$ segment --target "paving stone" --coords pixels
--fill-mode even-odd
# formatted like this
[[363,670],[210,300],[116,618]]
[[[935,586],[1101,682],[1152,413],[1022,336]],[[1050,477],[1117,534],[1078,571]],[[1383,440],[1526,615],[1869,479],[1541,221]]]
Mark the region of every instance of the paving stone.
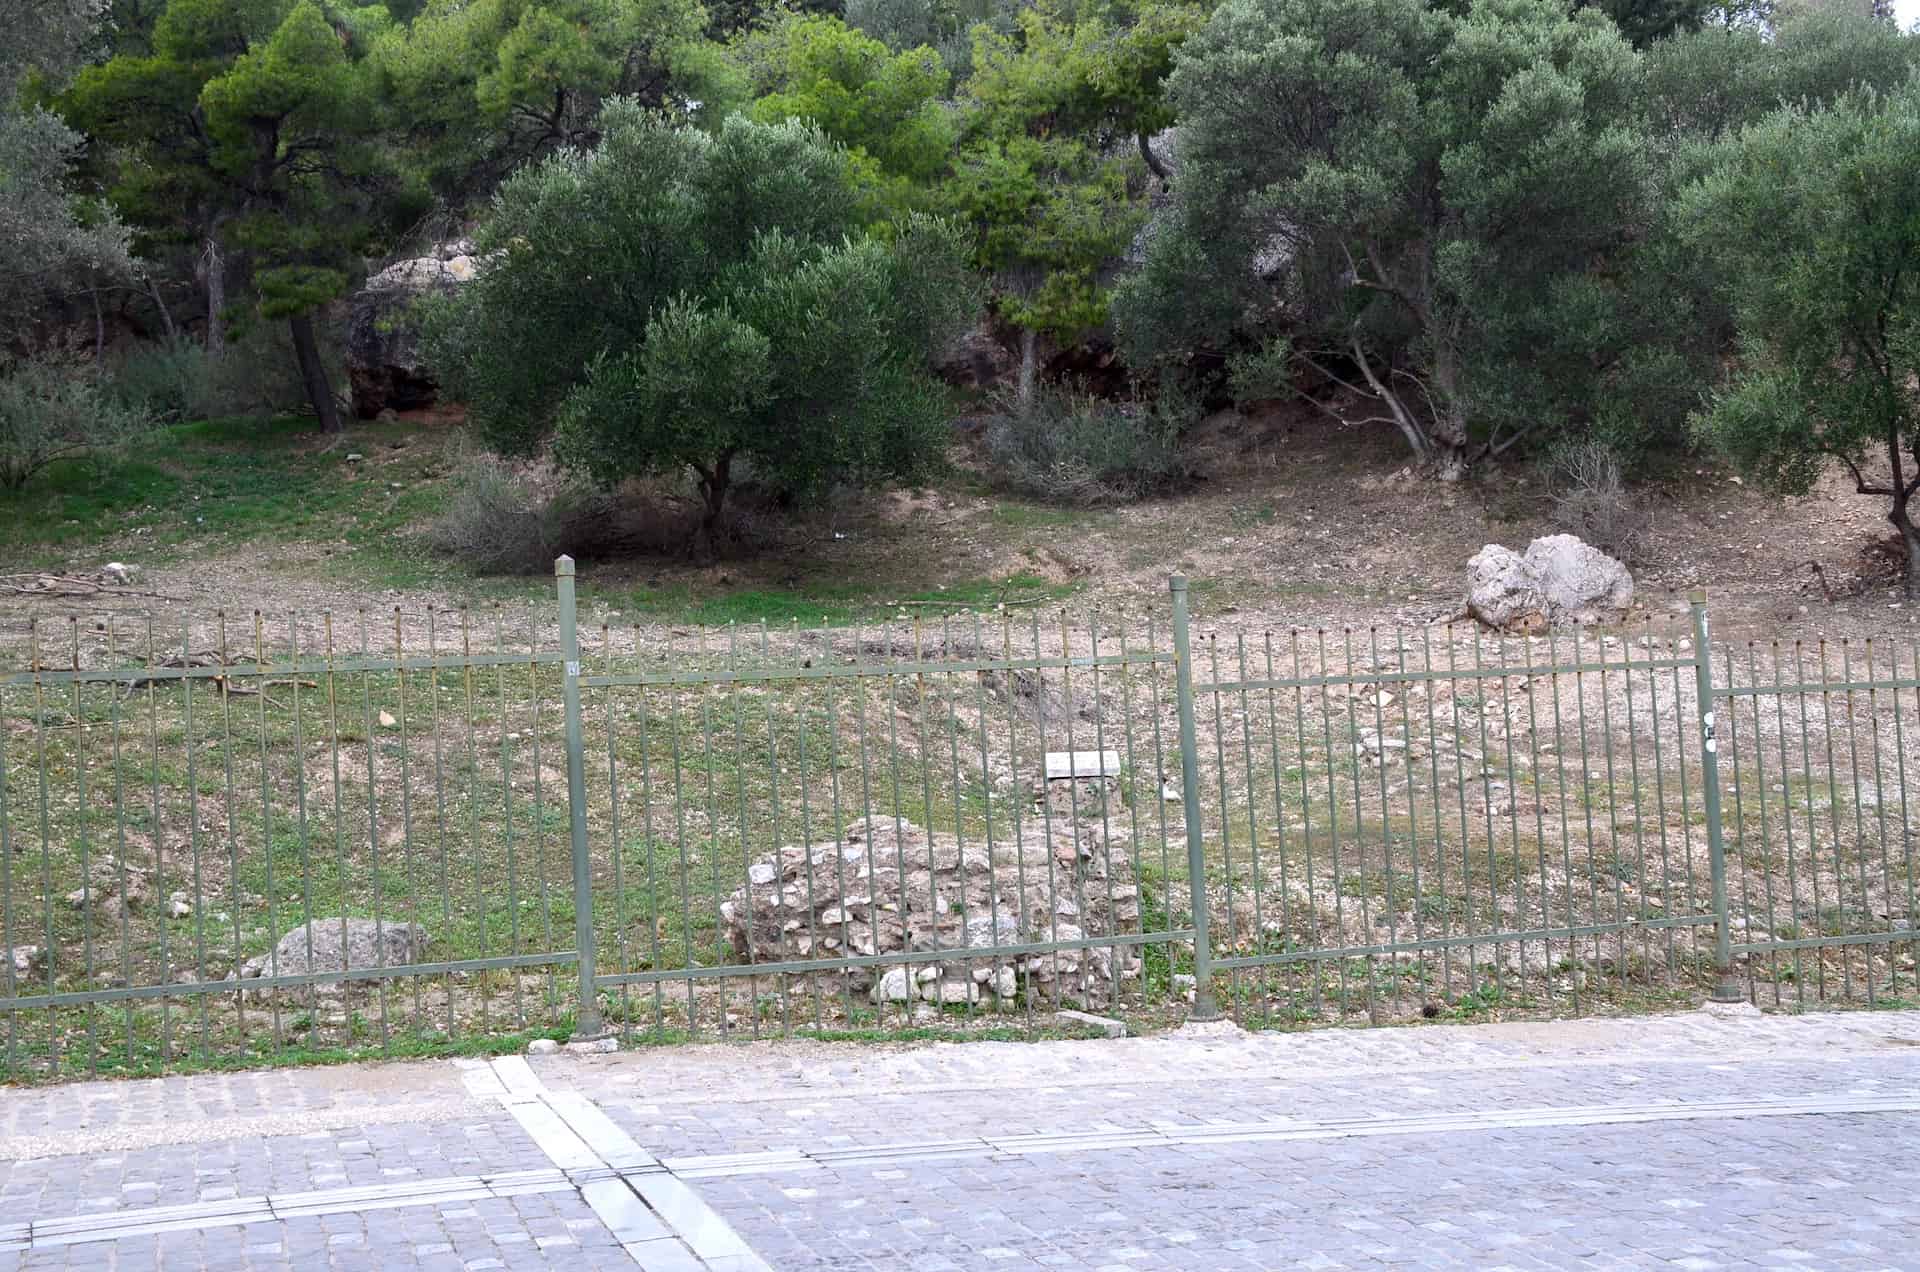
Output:
[[[707,1268],[1089,1269],[1821,1267],[1910,1267],[1920,1225],[1908,1183],[1920,1114],[1885,1111],[1532,1126],[1514,1110],[1842,1096],[1855,1100],[1920,1097],[1920,1012],[1788,1017],[1685,1016],[1648,1020],[1257,1035],[1218,1031],[1076,1045],[995,1043],[875,1051],[811,1043],[539,1060],[541,1081],[592,1101],[642,1148],[663,1158],[975,1139],[974,1157],[848,1161],[800,1172],[646,1179],[680,1223],[716,1213],[755,1253],[717,1254]],[[350,1082],[334,1069],[31,1088],[0,1099],[0,1222],[75,1217],[347,1186],[403,1185],[551,1165],[517,1119],[467,1086],[468,1065],[383,1066]],[[647,1208],[594,1207],[572,1190],[309,1215],[0,1253],[0,1269],[95,1268],[260,1272],[327,1267],[434,1271],[638,1266],[702,1266],[691,1249],[646,1223]],[[1469,1114],[1475,1119],[1441,1132],[1170,1142],[1165,1135],[1291,1118],[1290,1126]],[[1098,1133],[1157,1139],[1077,1152],[986,1151],[1034,1135]]]

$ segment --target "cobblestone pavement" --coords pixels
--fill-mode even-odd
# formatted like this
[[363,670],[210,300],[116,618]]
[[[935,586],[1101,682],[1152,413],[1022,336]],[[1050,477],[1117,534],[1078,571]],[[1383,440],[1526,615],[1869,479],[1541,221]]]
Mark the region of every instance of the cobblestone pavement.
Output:
[[317,1069],[0,1091],[0,1268],[339,1269],[861,1269],[1720,1268],[1920,1268],[1920,1203],[1911,1180],[1920,1136],[1920,1012],[1765,1017],[1748,1011],[1645,1019],[1255,1035],[1203,1025],[1158,1038],[1087,1042],[858,1045],[797,1042]]

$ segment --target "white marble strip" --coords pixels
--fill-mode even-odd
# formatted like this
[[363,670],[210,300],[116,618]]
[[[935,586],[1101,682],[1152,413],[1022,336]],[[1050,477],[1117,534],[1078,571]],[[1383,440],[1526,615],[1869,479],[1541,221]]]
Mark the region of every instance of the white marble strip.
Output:
[[677,1178],[705,1178],[850,1166],[884,1165],[923,1159],[1001,1155],[1016,1156],[1225,1143],[1267,1142],[1600,1125],[1618,1125],[1681,1120],[1716,1120],[1846,1113],[1920,1113],[1920,1096],[1865,1096],[1845,1094],[1764,1100],[1540,1108],[1313,1121],[1294,1119],[1242,1123],[1162,1124],[1147,1130],[1117,1132],[1106,1127],[1086,1131],[848,1147],[825,1150],[796,1147],[757,1153],[667,1158],[662,1164]]
[[661,1164],[587,1099],[576,1094],[548,1090],[522,1057],[499,1057],[492,1063],[509,1094],[502,1103],[556,1165],[572,1174],[611,1167],[619,1182],[593,1180],[580,1187],[581,1195],[638,1264],[652,1272],[670,1272],[674,1269],[723,1269],[727,1272],[772,1272],[730,1225],[686,1184],[661,1169]]
[[560,1170],[544,1169],[484,1175],[445,1177],[392,1184],[261,1195],[174,1206],[147,1207],[113,1213],[34,1221],[0,1234],[1,1250],[88,1244],[170,1231],[193,1230],[281,1220],[302,1215],[320,1215],[415,1206],[442,1205],[460,1201],[572,1190],[576,1186]]

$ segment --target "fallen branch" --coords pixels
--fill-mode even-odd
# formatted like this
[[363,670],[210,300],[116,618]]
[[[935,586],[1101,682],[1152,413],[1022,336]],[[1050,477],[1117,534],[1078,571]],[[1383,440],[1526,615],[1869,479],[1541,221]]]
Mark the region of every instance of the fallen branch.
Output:
[[1832,604],[1835,598],[1824,571],[1819,562],[1810,559],[1805,564],[1813,573],[1820,586],[1824,599],[1828,604]]
[[[84,598],[102,596],[121,596],[144,597],[182,603],[191,598],[151,591],[109,586],[94,580],[38,573],[0,575],[0,592],[18,595],[44,596],[51,598]],[[23,586],[22,580],[32,581]]]

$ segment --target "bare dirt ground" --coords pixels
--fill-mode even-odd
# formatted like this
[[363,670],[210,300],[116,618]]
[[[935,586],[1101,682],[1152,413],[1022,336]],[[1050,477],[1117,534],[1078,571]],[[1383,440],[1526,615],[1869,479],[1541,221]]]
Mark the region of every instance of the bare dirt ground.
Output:
[[[949,488],[856,497],[800,523],[756,525],[749,549],[714,566],[667,554],[582,563],[580,588],[587,602],[647,588],[702,598],[748,589],[845,595],[851,589],[876,600],[982,580],[1032,578],[1075,588],[1104,609],[1165,609],[1166,575],[1181,571],[1193,581],[1196,614],[1250,628],[1419,626],[1458,612],[1467,558],[1487,542],[1518,546],[1555,529],[1544,475],[1529,464],[1494,465],[1457,486],[1426,481],[1409,470],[1393,437],[1276,409],[1246,420],[1208,420],[1193,437],[1194,479],[1180,491],[1123,508],[1055,509],[996,496],[963,468]],[[1856,495],[1837,472],[1805,499],[1758,493],[1705,461],[1683,466],[1639,490],[1650,524],[1634,566],[1640,608],[1649,615],[1680,613],[1689,589],[1706,586],[1720,637],[1785,641],[1911,635],[1918,610],[1905,601],[1885,545],[1884,501]],[[116,608],[269,613],[444,608],[471,598],[475,584],[453,563],[426,571],[444,583],[397,592],[356,585],[340,567],[343,543],[263,543],[188,554],[145,570],[141,587],[179,601],[128,597]],[[9,596],[8,628],[30,613],[48,619],[99,612],[98,602]],[[137,542],[76,551],[75,572],[118,558],[139,565]],[[530,579],[524,593],[537,598],[547,587]]]

